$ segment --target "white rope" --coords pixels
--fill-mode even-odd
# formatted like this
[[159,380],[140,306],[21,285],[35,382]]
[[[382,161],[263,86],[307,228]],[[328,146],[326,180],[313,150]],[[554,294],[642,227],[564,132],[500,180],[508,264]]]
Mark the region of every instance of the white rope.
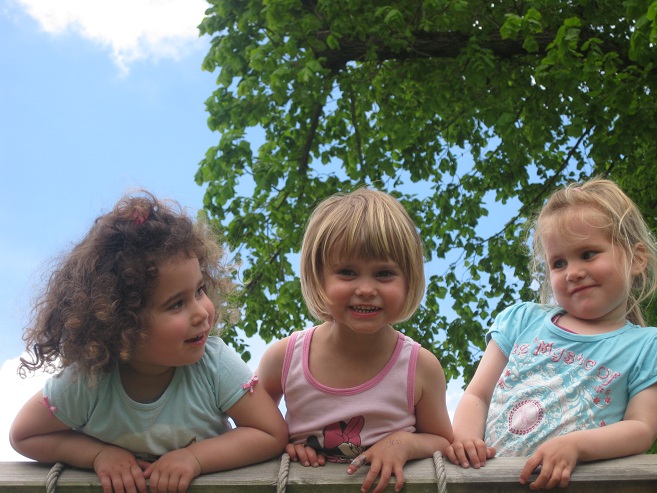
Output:
[[46,480],[46,493],[55,493],[58,479],[61,473],[65,466],[62,462],[58,462],[53,465],[48,474]]
[[447,481],[446,474],[443,457],[441,451],[436,451],[433,455],[433,460],[436,473],[436,477],[437,493],[447,493]]
[[290,457],[288,453],[283,453],[281,457],[281,464],[279,470],[278,480],[277,485],[277,493],[285,493],[286,491],[288,477],[290,464]]

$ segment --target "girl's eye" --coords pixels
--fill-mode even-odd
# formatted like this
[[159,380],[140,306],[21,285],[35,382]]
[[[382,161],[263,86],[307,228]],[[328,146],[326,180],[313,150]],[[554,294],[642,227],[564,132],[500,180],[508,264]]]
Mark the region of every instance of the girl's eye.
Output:
[[197,298],[202,296],[205,292],[205,286],[203,285],[197,289],[196,293],[195,293]]
[[175,310],[179,309],[183,306],[183,302],[184,301],[180,300],[171,305],[170,308],[171,310]]
[[339,269],[335,272],[340,276],[347,277],[351,277],[355,276],[355,271],[354,271],[350,269]]
[[557,260],[552,263],[552,268],[555,269],[560,269],[565,267],[566,266],[566,262],[567,261],[559,259],[561,260]]
[[395,272],[388,270],[384,271],[382,271],[377,274],[377,277],[382,278],[389,278],[395,276]]
[[596,254],[596,252],[594,251],[587,251],[582,254],[582,258],[585,260],[589,260],[593,258]]

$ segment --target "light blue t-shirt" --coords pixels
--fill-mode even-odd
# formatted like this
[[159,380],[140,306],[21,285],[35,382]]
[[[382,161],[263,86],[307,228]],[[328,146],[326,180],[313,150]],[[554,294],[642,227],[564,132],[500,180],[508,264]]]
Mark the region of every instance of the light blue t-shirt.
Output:
[[622,421],[629,400],[638,393],[657,382],[657,328],[637,326],[628,322],[624,327],[608,333],[595,335],[575,334],[559,327],[552,322],[554,316],[565,311],[559,307],[549,309],[534,303],[520,303],[506,309],[497,317],[486,338],[494,341],[509,359],[495,388],[488,412],[485,441],[488,445],[496,448],[498,456],[530,456],[545,440],[579,430],[591,429]]
[[232,428],[224,412],[234,405],[247,391],[243,386],[252,379],[252,372],[239,356],[218,337],[209,337],[203,357],[195,364],[176,368],[172,381],[161,397],[155,402],[145,404],[136,402],[127,395],[122,386],[118,369],[99,377],[95,386],[89,386],[85,376],[77,372],[74,365],[65,369],[59,374],[46,382],[44,392],[49,404],[56,407],[55,416],[69,426],[86,434],[129,450],[142,459],[153,460],[167,452],[181,448],[193,442],[220,435]]

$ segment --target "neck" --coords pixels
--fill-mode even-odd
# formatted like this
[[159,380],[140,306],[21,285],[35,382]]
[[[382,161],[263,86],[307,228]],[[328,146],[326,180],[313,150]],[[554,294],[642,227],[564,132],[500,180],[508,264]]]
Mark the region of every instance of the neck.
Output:
[[170,367],[158,372],[146,372],[134,367],[129,363],[121,365],[119,368],[122,386],[129,397],[137,402],[144,403],[148,403],[156,401],[165,391],[173,378],[175,371],[175,367]]

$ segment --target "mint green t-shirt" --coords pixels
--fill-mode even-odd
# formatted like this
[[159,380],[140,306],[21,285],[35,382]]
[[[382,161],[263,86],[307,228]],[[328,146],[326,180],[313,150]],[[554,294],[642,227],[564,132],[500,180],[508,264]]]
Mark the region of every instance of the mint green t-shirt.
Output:
[[94,386],[90,386],[85,375],[77,373],[75,365],[68,367],[45,383],[44,393],[50,405],[55,407],[54,416],[72,428],[103,441],[117,445],[131,451],[139,458],[154,460],[165,453],[204,439],[217,436],[233,428],[225,413],[248,391],[242,386],[252,379],[252,372],[239,356],[218,337],[211,337],[207,340],[205,353],[199,361],[192,365],[176,368],[172,381],[159,399],[151,403],[138,403],[130,398],[123,389],[118,368],[112,372],[101,376]]

